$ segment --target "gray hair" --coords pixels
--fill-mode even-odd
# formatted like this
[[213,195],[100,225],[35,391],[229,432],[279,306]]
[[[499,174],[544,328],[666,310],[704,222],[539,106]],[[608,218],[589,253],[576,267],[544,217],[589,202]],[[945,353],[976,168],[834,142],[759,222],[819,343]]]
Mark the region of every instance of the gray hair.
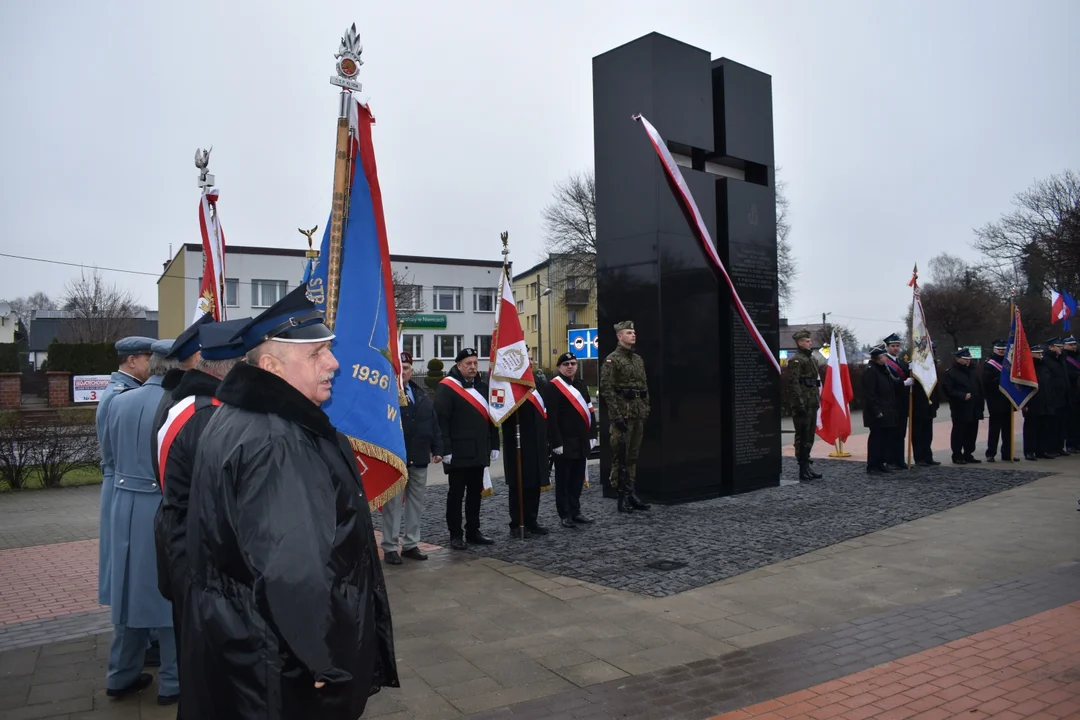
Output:
[[234,358],[213,360],[209,360],[201,357],[196,366],[198,370],[221,379],[225,377],[231,369],[241,361],[241,358]]
[[180,362],[175,359],[168,359],[162,356],[156,354],[152,354],[149,361],[149,374],[151,377],[164,375],[171,370],[180,368]]

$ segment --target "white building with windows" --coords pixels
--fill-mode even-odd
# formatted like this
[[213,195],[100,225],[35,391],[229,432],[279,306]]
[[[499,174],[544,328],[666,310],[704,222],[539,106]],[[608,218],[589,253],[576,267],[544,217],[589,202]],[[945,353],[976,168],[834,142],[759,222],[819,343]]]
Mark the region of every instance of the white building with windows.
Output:
[[[479,352],[481,371],[486,371],[492,333],[495,321],[502,262],[498,261],[390,255],[397,286],[398,314],[404,349],[413,355],[418,374],[425,374],[427,361],[437,357],[448,367],[462,348],[473,347]],[[303,275],[305,263],[304,250],[241,246],[226,247],[226,314],[230,319],[252,316],[267,308],[297,286]],[[184,245],[167,264],[158,282],[160,337],[174,337],[190,324],[201,282],[202,264],[201,244]]]

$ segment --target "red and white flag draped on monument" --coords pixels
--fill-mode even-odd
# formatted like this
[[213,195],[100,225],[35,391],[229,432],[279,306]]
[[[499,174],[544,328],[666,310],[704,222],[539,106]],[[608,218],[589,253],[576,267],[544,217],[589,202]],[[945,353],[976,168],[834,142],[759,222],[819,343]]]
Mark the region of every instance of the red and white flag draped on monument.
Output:
[[[842,364],[843,349],[842,340],[833,330],[829,345],[830,349],[825,379],[821,394],[816,434],[829,444],[835,444],[837,440],[846,441],[851,432],[851,420],[844,382],[844,368]],[[851,388],[849,379],[847,388]]]
[[535,380],[532,372],[523,333],[505,267],[502,276],[499,306],[491,344],[488,409],[492,422],[499,427],[522,403],[529,401],[546,417],[546,409],[541,398],[535,390]]
[[199,223],[201,232],[203,253],[203,274],[192,322],[196,321],[206,314],[211,314],[216,322],[226,320],[224,301],[225,269],[224,265],[225,249],[225,237],[219,221],[217,209],[218,192],[216,188],[206,187],[200,199],[199,210]]
[[642,123],[664,169],[666,178],[676,199],[703,249],[715,269],[725,280],[737,310],[751,338],[779,374],[781,370],[778,360],[773,354],[745,308],[727,271],[716,250],[709,232],[678,166],[668,149],[664,140],[644,116],[639,114],[632,117]]

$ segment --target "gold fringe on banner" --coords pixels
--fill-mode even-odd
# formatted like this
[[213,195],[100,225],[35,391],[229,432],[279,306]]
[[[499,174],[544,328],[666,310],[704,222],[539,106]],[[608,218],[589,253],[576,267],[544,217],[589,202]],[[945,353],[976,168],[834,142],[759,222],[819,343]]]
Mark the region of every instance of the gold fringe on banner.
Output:
[[384,448],[375,445],[369,442],[347,436],[349,440],[351,449],[356,453],[370,457],[390,465],[401,474],[399,479],[375,498],[369,498],[369,510],[379,509],[391,498],[403,490],[407,482],[407,468],[404,462],[397,456]]

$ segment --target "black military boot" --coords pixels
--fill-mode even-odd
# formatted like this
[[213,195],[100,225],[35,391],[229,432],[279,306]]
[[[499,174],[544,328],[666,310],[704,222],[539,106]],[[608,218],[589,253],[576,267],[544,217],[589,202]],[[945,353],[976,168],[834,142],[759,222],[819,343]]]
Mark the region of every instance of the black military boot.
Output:
[[633,509],[637,511],[647,511],[651,509],[650,505],[643,502],[636,495],[634,483],[632,482],[628,488],[627,497],[628,501]]
[[629,514],[633,512],[633,508],[628,499],[628,494],[626,490],[622,485],[618,489],[618,512],[623,513],[627,513]]
[[809,451],[806,454],[806,471],[811,479],[822,479],[822,475],[813,470],[812,464],[812,460],[809,456]]

